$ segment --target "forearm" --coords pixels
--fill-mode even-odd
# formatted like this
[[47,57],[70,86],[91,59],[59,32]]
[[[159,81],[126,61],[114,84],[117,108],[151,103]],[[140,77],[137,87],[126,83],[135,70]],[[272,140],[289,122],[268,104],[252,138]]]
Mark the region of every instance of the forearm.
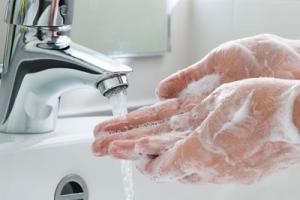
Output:
[[300,134],[300,94],[296,99],[294,106],[294,110],[293,115],[294,124],[295,124],[299,131]]

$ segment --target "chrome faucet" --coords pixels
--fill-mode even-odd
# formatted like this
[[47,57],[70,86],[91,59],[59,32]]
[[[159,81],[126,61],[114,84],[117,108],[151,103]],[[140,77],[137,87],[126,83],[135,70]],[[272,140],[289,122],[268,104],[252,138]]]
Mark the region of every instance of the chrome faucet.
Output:
[[0,89],[0,132],[27,134],[52,132],[55,128],[55,124],[58,113],[60,98],[61,94],[69,90],[84,87],[91,87],[97,89],[105,96],[111,91],[121,87],[128,87],[127,76],[132,70],[131,68],[113,61],[99,53],[79,45],[71,41],[70,36],[71,27],[73,16],[74,0],[9,0],[6,15],[6,21],[8,25],[8,33],[6,42]]

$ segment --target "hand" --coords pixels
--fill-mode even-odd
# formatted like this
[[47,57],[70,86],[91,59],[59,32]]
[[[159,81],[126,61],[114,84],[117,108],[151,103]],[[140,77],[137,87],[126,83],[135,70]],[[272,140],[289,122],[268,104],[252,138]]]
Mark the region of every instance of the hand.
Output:
[[[160,135],[164,135],[164,141],[159,137],[151,137],[151,144],[157,149],[168,147],[171,148],[178,141],[185,137],[187,134],[180,132],[174,133],[173,126],[177,126],[176,120],[180,122],[183,121],[178,116],[191,113],[192,109],[198,107],[207,96],[216,88],[224,83],[252,77],[268,76],[282,78],[295,79],[299,79],[299,65],[300,61],[297,53],[300,49],[297,41],[292,41],[269,35],[262,35],[256,37],[230,42],[220,46],[198,63],[168,78],[161,83],[157,91],[158,95],[161,99],[170,98],[155,105],[143,108],[127,115],[126,117],[113,119],[100,124],[95,129],[96,142],[94,144],[94,150],[97,156],[111,155],[121,159],[136,159],[140,157],[139,155],[126,154],[122,155],[125,151],[116,152],[112,152],[113,147],[121,141],[134,139],[146,144],[149,140],[144,138],[145,137]],[[127,143],[121,143],[124,150],[132,148],[132,142]],[[193,112],[204,119],[207,117],[198,110],[199,114]],[[122,132],[107,136],[105,132]],[[197,126],[193,127],[191,123],[188,128],[194,130]],[[149,124],[157,124],[155,127]],[[187,128],[181,127],[182,131]],[[155,154],[150,155],[155,156]]]
[[300,79],[300,40],[289,40],[273,35],[265,34],[253,37],[232,41],[226,43],[218,47],[211,52],[199,62],[170,76],[160,83],[157,92],[158,96],[162,99],[166,99],[180,97],[182,93],[186,94],[189,88],[194,81],[199,81],[198,87],[201,83],[205,84],[195,92],[191,91],[191,95],[204,94],[208,94],[217,87],[222,84],[248,78],[263,77],[271,77],[285,79]]
[[179,115],[173,116],[168,123],[163,122],[159,125],[144,127],[131,130],[126,133],[117,133],[106,138],[102,142],[107,142],[113,139],[109,146],[109,154],[117,158],[136,160],[140,171],[158,181],[175,180],[187,183],[229,183],[233,182],[244,183],[251,183],[277,169],[283,168],[300,159],[299,149],[300,139],[299,131],[295,125],[292,117],[294,103],[300,92],[300,82],[266,78],[250,79],[222,85],[189,112]]
[[[99,125],[95,130],[96,134],[103,131],[118,131],[133,128],[143,123],[166,119],[175,114],[189,111],[216,88],[222,84],[248,78],[263,77],[272,77],[286,79],[300,79],[300,42],[295,40],[289,40],[273,35],[266,34],[239,40],[228,42],[215,49],[199,62],[169,77],[161,82],[158,87],[157,92],[158,97],[162,99],[172,99],[169,101],[164,101],[152,106],[142,109],[131,115],[129,114],[127,120],[129,124],[122,120],[112,120]],[[133,119],[130,117],[138,115],[142,119]]]

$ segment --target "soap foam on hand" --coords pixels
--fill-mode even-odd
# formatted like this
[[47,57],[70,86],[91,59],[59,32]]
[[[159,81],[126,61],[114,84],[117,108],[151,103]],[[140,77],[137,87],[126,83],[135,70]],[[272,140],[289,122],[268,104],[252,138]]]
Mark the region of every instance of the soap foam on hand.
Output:
[[296,99],[300,94],[300,83],[297,81],[294,85],[289,88],[286,92],[281,95],[280,100],[280,108],[277,112],[277,115],[274,117],[272,127],[273,125],[274,129],[272,136],[272,141],[281,141],[294,144],[300,144],[300,134],[298,130],[298,129],[293,122],[293,117],[294,103]]
[[207,75],[197,81],[195,81],[191,83],[181,92],[179,96],[182,97],[183,97],[200,94],[208,94],[211,92],[220,85],[220,75],[216,74],[210,74],[212,75]]
[[[264,156],[267,162],[276,163],[268,169],[253,169],[253,174],[256,174],[258,179],[265,175],[273,172],[279,169],[287,167],[291,164],[298,161],[300,157],[299,153],[300,138],[298,129],[295,126],[293,122],[293,108],[296,97],[300,95],[300,82],[293,80],[284,80],[269,78],[260,78],[258,79],[252,79],[231,83],[230,86],[238,85],[242,83],[250,85],[258,81],[264,84],[277,84],[281,89],[282,94],[276,97],[275,98],[277,111],[271,117],[269,121],[269,129],[257,143],[250,149],[244,153],[244,157],[236,157],[237,160],[233,159],[232,155],[228,155],[233,152],[227,150],[224,146],[220,146],[217,140],[222,134],[232,135],[227,137],[246,139],[249,135],[249,143],[251,136],[251,128],[248,127],[247,120],[252,120],[249,117],[249,112],[253,107],[251,100],[254,94],[249,91],[249,95],[242,100],[240,104],[236,104],[234,109],[231,109],[231,112],[228,111],[227,115],[229,120],[221,126],[216,133],[212,134],[213,138],[204,132],[209,132],[208,126],[202,126],[198,128],[201,144],[209,151],[221,155],[230,165],[234,166],[241,160],[251,160],[251,157],[256,156]],[[285,153],[275,154],[276,148],[283,149],[287,148]],[[279,145],[277,148],[275,144],[269,143],[274,142]],[[285,142],[280,146],[278,142]],[[212,111],[210,115],[213,115],[215,111]],[[239,148],[237,145],[232,148]],[[235,101],[232,97],[230,101]],[[238,125],[241,121],[243,125]],[[252,134],[257,134],[257,130]],[[241,128],[246,127],[245,131]],[[283,146],[291,146],[289,147],[282,147]],[[218,100],[216,102],[218,105]]]
[[[169,123],[170,129],[170,133],[164,133],[162,138],[160,134],[157,138],[152,138],[152,142],[158,140],[166,145],[166,150],[160,155],[170,155],[161,161],[161,166],[168,162],[172,162],[172,155],[176,155],[176,149],[191,136],[190,133],[198,134],[200,142],[208,153],[201,156],[202,161],[211,159],[211,154],[216,154],[221,156],[230,168],[238,165],[241,160],[249,164],[249,166],[258,166],[245,168],[245,166],[240,167],[247,174],[252,174],[239,181],[240,177],[229,174],[223,174],[221,182],[250,183],[257,180],[266,175],[274,172],[278,169],[288,166],[299,157],[299,150],[293,149],[287,153],[275,155],[277,150],[280,146],[275,147],[268,143],[269,141],[276,142],[285,142],[288,144],[300,144],[299,134],[296,130],[292,121],[293,105],[295,99],[300,93],[300,86],[299,81],[286,80],[282,80],[271,78],[256,78],[224,84],[213,91],[213,93],[203,100],[209,102],[204,110],[208,110],[208,114],[205,119],[197,124],[193,124],[186,118],[182,118],[181,114],[174,116],[167,120],[142,125],[144,130],[157,128],[163,123]],[[278,86],[279,96],[274,95],[274,99],[278,108],[276,113],[274,113],[268,122],[270,122],[269,130],[255,143],[248,140],[256,127],[250,121],[258,119],[254,118],[248,117],[253,114],[253,100],[260,86],[259,84],[273,86],[265,88],[272,90]],[[161,168],[159,164],[153,171],[156,179],[160,181],[173,181],[188,176],[192,179],[196,180],[200,178],[203,181],[209,182],[222,173],[216,169],[212,169],[208,167],[197,168],[197,161],[194,168],[191,159],[187,162],[183,160],[175,164],[180,166],[183,173],[179,176],[171,171],[162,177],[159,176]],[[208,133],[211,131],[207,122],[217,113],[220,119],[226,119],[213,134]],[[218,140],[225,135],[241,140],[242,142],[227,146],[233,149],[229,150],[224,145],[220,145]],[[247,149],[242,154],[231,156],[234,147],[238,151],[241,145],[252,147]],[[197,118],[203,118],[202,113],[195,113],[196,109],[192,109],[191,113]],[[120,101],[117,97],[112,104],[114,109],[120,105]],[[219,85],[216,77],[212,76],[212,85]],[[261,156],[258,163],[251,160],[253,156]],[[196,89],[191,86],[185,95],[190,94]],[[267,90],[263,90],[262,94],[266,93],[272,100],[273,96]],[[172,143],[168,143],[175,135],[179,138]],[[242,91],[243,94],[236,100],[235,95]],[[266,164],[273,164],[268,168],[259,168]],[[156,144],[153,144],[152,149],[160,149]],[[121,111],[113,113],[116,115],[121,112],[123,116],[126,112]],[[143,151],[137,147],[136,151]],[[213,90],[213,86],[212,88],[205,91]],[[220,108],[225,109],[224,113]],[[201,81],[195,84],[201,84]],[[256,110],[259,112],[265,110]],[[198,92],[203,91],[201,88]],[[127,168],[123,168],[125,172]]]
[[[299,137],[299,133],[292,121],[293,107],[296,98],[300,93],[300,81],[285,80],[270,78],[256,78],[225,84],[219,87],[203,101],[212,102],[207,104],[205,109],[210,111],[207,116],[198,126],[192,135],[188,135],[183,139],[174,144],[172,148],[168,149],[165,155],[158,160],[157,165],[153,170],[153,179],[161,181],[169,181],[180,180],[185,177],[196,182],[211,182],[218,176],[218,183],[238,183],[247,184],[255,182],[268,175],[299,161],[300,157],[299,146],[300,142]],[[201,161],[193,160],[187,155],[181,155],[183,149],[177,151],[184,142],[196,135],[207,153],[200,153]],[[222,158],[226,164],[227,168],[222,170],[216,166],[212,168],[208,166],[204,167],[199,166],[199,162],[203,162],[211,160],[213,155],[217,155]],[[190,122],[185,119],[181,120],[181,115],[171,117],[171,127],[174,132],[183,127],[188,128]],[[165,166],[171,163],[174,163],[179,170],[174,172],[171,166],[169,171],[166,172]],[[265,126],[258,130],[256,125],[260,123]],[[212,123],[215,119],[220,120],[219,123]],[[260,118],[260,114],[263,114],[264,123]],[[262,98],[262,105],[258,100]],[[176,160],[180,154],[180,160]],[[231,140],[236,142],[230,144]],[[229,140],[225,141],[224,136]],[[268,105],[272,107],[262,107]],[[195,147],[192,149],[199,151]],[[185,153],[190,150],[184,150]],[[160,169],[164,169],[163,173]],[[277,112],[268,109],[272,109]]]

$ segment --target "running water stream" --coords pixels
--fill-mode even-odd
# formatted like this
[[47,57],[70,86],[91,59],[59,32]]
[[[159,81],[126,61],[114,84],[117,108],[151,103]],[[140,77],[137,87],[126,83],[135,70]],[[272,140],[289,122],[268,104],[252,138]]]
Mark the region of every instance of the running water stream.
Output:
[[[127,114],[127,99],[126,90],[124,89],[114,90],[110,95],[109,93],[109,99],[113,115],[117,117],[124,116]],[[122,162],[121,160],[121,170],[123,185],[126,198],[125,200],[134,200],[134,196],[133,177],[133,166],[131,161],[127,161],[123,160]]]

